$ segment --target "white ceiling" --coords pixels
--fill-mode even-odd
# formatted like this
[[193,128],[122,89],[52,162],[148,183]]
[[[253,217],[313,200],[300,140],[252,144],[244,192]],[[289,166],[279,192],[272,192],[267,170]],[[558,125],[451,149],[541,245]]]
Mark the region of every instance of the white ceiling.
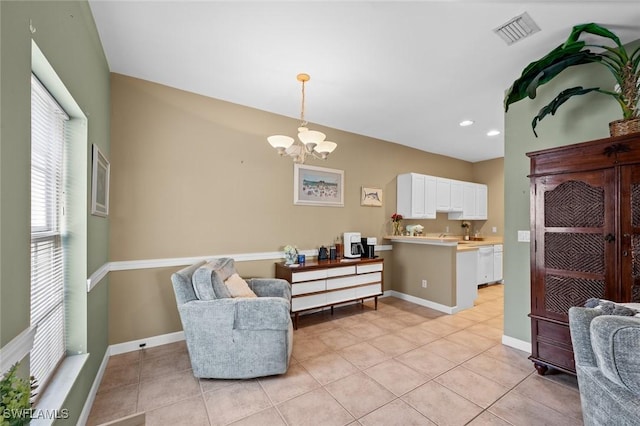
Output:
[[[89,0],[111,71],[159,83],[184,90],[295,118],[300,116],[300,83],[295,80],[298,73],[305,72],[312,76],[306,87],[306,120],[323,125],[473,162],[500,157],[504,155],[503,136],[487,137],[486,132],[491,129],[503,130],[503,94],[525,66],[565,40],[572,25],[595,21],[615,31],[625,43],[640,38],[640,5],[637,0],[611,1],[401,1],[284,1],[174,1]],[[527,10],[542,31],[509,47],[493,32],[494,28]],[[457,123],[465,118],[475,120],[474,126],[460,128]]]

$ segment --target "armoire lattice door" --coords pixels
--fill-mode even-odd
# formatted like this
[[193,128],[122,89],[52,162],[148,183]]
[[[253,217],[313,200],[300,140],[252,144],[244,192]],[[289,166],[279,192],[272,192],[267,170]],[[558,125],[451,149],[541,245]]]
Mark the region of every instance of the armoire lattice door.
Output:
[[529,153],[531,160],[531,228],[532,232],[531,285],[532,360],[541,375],[550,367],[575,374],[575,367],[568,323],[568,311],[571,306],[583,306],[588,298],[599,298],[617,301],[640,301],[640,137],[618,137]]

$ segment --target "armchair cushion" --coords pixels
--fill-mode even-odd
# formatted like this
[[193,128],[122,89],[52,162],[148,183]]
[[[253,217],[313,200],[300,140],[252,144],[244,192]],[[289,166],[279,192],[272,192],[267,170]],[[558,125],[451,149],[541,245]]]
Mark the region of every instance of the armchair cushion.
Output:
[[201,300],[212,300],[222,298],[230,298],[232,296],[224,282],[228,278],[235,272],[235,267],[233,259],[229,258],[221,258],[209,262],[195,270],[192,280],[195,296]]
[[242,297],[253,298],[257,297],[255,293],[250,289],[246,281],[240,277],[236,272],[224,282],[232,297]]

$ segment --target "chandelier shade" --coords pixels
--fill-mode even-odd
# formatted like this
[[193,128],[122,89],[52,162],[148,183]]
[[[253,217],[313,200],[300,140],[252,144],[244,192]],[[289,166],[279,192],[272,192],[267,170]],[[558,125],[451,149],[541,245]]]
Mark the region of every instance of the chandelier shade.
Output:
[[326,137],[324,133],[306,128],[307,123],[304,118],[305,106],[305,83],[310,80],[309,74],[299,74],[296,79],[302,83],[302,89],[301,124],[298,128],[298,142],[291,137],[284,135],[274,135],[267,138],[270,145],[277,150],[278,154],[282,156],[287,155],[291,157],[295,163],[304,163],[308,155],[318,159],[326,159],[328,155],[336,149],[338,143],[325,141]]

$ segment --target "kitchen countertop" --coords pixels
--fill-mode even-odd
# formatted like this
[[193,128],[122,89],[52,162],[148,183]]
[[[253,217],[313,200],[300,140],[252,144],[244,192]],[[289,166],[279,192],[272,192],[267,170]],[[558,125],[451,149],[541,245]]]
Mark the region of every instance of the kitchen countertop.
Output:
[[457,251],[469,251],[476,250],[481,246],[493,245],[498,244],[502,244],[502,239],[472,240],[470,241],[462,240],[458,237],[442,237],[442,238],[431,236],[385,236],[384,238],[395,242],[433,245],[447,247],[452,247],[457,246]]

